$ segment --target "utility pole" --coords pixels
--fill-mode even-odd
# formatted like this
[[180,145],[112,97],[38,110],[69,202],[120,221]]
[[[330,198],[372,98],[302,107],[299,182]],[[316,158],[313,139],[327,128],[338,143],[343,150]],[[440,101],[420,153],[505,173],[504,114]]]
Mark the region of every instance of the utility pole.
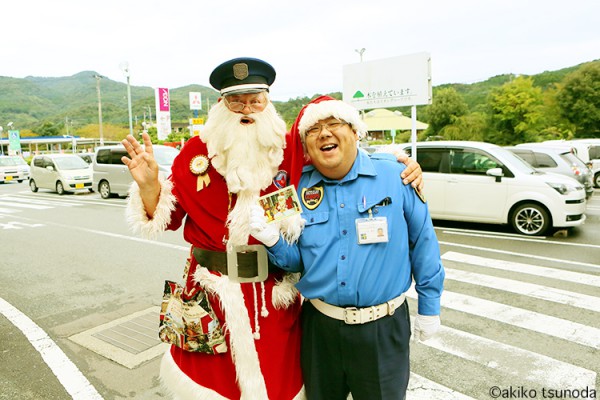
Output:
[[103,134],[102,110],[101,101],[100,79],[103,77],[95,73],[94,77],[96,78],[96,85],[98,101],[98,109],[99,127],[100,141],[100,145],[104,145]]
[[129,65],[127,61],[125,61],[120,64],[120,67],[127,81],[127,99],[128,103],[129,125],[129,132],[132,137],[133,135],[133,127],[132,112],[131,99],[130,76],[130,72]]

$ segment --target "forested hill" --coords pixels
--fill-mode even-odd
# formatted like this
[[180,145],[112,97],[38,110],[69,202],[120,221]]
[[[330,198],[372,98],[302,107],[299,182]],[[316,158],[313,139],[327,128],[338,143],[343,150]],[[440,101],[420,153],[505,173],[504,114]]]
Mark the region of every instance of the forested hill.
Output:
[[[456,131],[464,131],[464,124],[482,132],[507,128],[506,121],[494,124],[494,113],[502,113],[493,107],[504,107],[497,104],[504,91],[535,91],[533,103],[548,107],[561,100],[559,93],[570,78],[591,65],[592,73],[586,72],[589,83],[577,83],[589,86],[587,103],[591,102],[592,112],[600,115],[600,77],[594,78],[595,71],[600,71],[600,60],[590,62],[554,71],[547,71],[530,76],[507,74],[492,77],[484,81],[470,84],[446,84],[433,87],[433,105],[418,107],[419,120],[430,123],[428,135],[441,134],[447,138],[457,135]],[[12,121],[15,127],[26,134],[64,134],[69,130],[73,133],[89,135],[98,129],[98,101],[96,71],[84,71],[69,77],[30,77],[22,78],[0,77],[0,126]],[[116,130],[128,127],[127,84],[102,77],[100,83],[103,123]],[[191,115],[189,108],[189,92],[202,92],[203,104],[213,105],[218,97],[218,92],[200,84],[171,89],[171,118],[173,123],[187,123]],[[144,118],[154,113],[154,91],[151,87],[131,86],[132,108],[136,127],[140,127]],[[559,113],[564,120],[546,118],[545,126],[528,127],[540,131],[550,127],[554,136],[574,135],[578,128],[568,117],[568,103],[563,102],[555,109],[547,108],[542,114]],[[284,102],[274,102],[277,109],[290,126],[303,105],[311,99],[306,97],[300,97]],[[585,129],[600,132],[592,118],[592,123],[586,122]],[[508,124],[519,124],[518,118],[529,118],[527,111]],[[341,92],[327,94],[341,99]],[[205,116],[207,107],[203,107],[199,117]],[[516,127],[508,127],[508,134]]]

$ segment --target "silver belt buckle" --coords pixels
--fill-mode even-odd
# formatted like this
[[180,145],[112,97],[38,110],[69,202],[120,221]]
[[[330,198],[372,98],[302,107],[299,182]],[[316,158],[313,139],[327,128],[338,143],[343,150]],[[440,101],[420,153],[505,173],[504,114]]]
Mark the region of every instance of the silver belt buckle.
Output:
[[[266,281],[268,274],[268,256],[265,247],[262,245],[247,245],[243,246],[234,246],[233,250],[227,250],[227,274],[230,279],[236,282],[242,283],[261,282]],[[254,277],[247,278],[239,276],[238,267],[238,252],[256,252],[258,275]]]
[[[360,312],[359,312],[358,308],[354,307],[346,307],[348,308],[344,308],[344,322],[347,324],[361,324],[360,317],[358,321],[357,320],[357,316],[361,316]],[[349,319],[352,318],[354,319]]]

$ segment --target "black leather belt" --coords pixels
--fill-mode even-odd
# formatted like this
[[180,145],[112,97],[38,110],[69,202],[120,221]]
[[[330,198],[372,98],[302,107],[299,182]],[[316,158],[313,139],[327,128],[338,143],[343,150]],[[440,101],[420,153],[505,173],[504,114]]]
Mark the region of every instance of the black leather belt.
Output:
[[240,251],[233,253],[233,260],[237,260],[237,275],[231,274],[232,264],[236,264],[232,259],[232,255],[226,252],[212,251],[194,247],[192,252],[198,264],[212,271],[220,272],[223,275],[227,275],[234,280],[242,282],[259,282],[265,280],[267,271],[260,271],[259,264],[263,264],[265,269],[272,272],[279,269],[269,264],[267,267],[266,251],[262,245],[258,246],[243,246],[244,251]]

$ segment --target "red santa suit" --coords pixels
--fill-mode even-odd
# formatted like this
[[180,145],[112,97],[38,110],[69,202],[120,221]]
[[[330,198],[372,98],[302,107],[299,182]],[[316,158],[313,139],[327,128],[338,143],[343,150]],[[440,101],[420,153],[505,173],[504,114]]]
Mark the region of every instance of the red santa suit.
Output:
[[[190,268],[186,284],[187,289],[199,284],[206,290],[215,313],[224,328],[228,352],[216,355],[186,351],[173,345],[164,356],[160,373],[163,386],[178,399],[269,399],[274,400],[305,399],[300,366],[300,297],[294,286],[294,279],[282,272],[270,272],[266,281],[261,283],[238,283],[198,265],[194,257],[190,256]],[[158,207],[152,219],[148,219],[136,185],[131,189],[128,214],[131,225],[149,237],[165,229],[175,230],[184,225],[184,239],[193,246],[212,251],[226,251],[223,239],[229,234],[226,225],[228,213],[235,204],[236,194],[230,195],[224,178],[210,165],[207,172],[210,184],[197,191],[198,175],[194,174],[190,166],[192,159],[200,154],[208,157],[207,146],[197,137],[193,137],[184,146],[173,164],[171,178],[161,182],[162,188]],[[265,189],[260,195],[272,192],[289,184],[297,184],[303,161],[299,140],[292,140],[288,133],[284,157],[274,181],[279,182]],[[259,244],[251,236],[248,244]]]

